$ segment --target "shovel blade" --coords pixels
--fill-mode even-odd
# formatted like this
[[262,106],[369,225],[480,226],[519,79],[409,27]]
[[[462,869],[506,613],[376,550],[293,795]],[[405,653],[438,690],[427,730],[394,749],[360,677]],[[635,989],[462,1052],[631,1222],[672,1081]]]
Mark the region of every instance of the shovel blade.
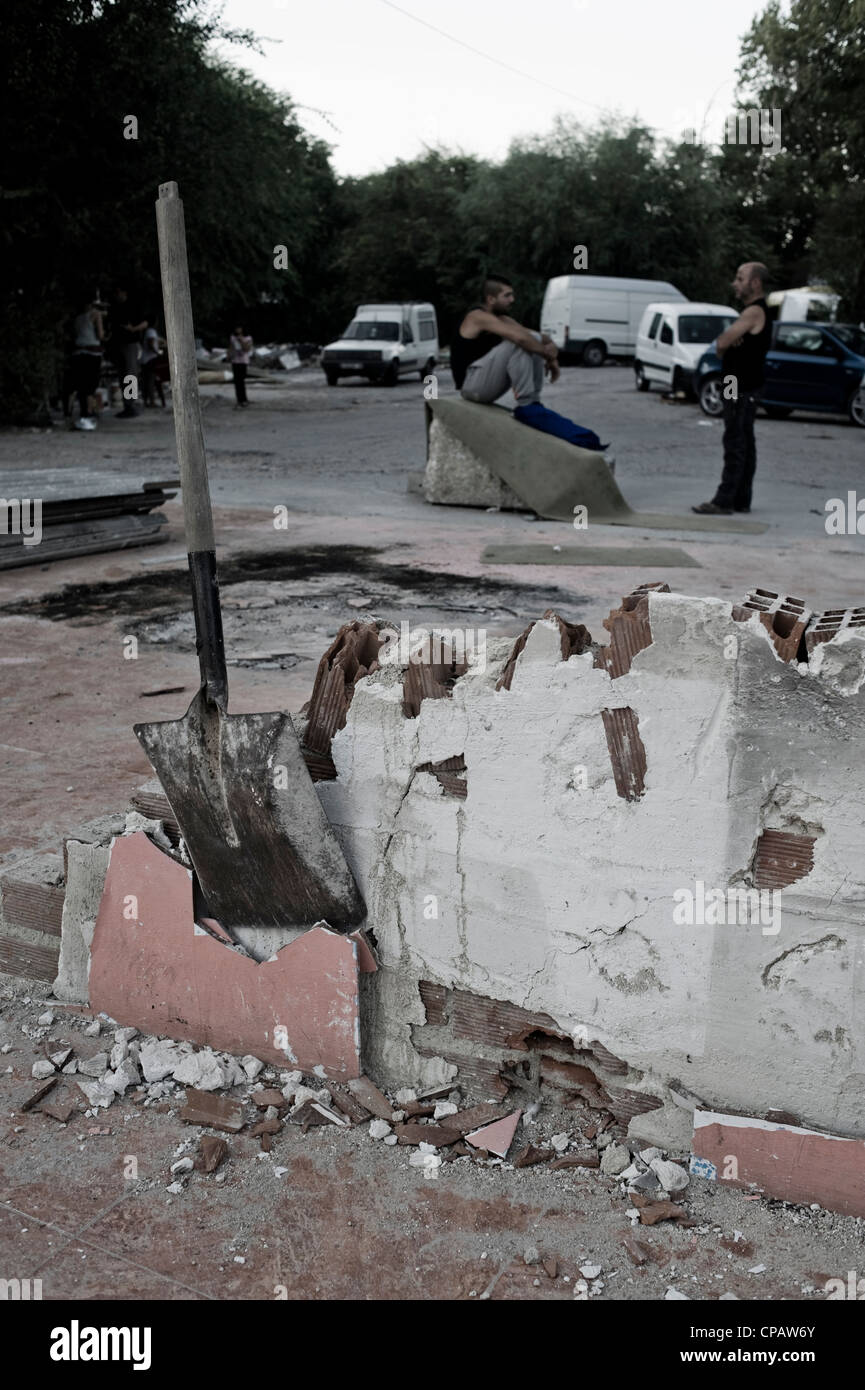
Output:
[[182,720],[135,725],[135,732],[153,766],[177,820],[210,913],[226,928],[312,925],[323,919],[334,929],[349,931],[365,916],[365,905],[313,786],[289,715],[284,712],[230,716],[205,700],[200,690]]

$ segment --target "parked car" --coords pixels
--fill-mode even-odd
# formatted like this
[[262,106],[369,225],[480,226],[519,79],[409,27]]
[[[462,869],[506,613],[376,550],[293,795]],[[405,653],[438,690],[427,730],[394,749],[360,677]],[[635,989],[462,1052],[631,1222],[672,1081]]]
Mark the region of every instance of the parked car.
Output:
[[417,373],[421,380],[433,370],[439,351],[436,313],[432,303],[400,303],[359,305],[354,317],[340,338],[324,347],[320,361],[329,386],[335,386],[341,376],[361,375],[389,386],[394,386],[401,376]]
[[[855,325],[781,322],[774,325],[772,345],[766,357],[766,382],[761,402],[766,414],[773,418],[786,418],[795,410],[846,413],[855,425],[865,428],[865,330]],[[719,416],[723,409],[723,372],[721,360],[711,348],[701,356],[694,375],[694,388],[703,412],[710,416]]]
[[648,391],[654,381],[673,391],[692,392],[694,370],[705,349],[738,317],[736,311],[729,306],[700,302],[651,302],[645,308],[637,333],[634,366],[637,390]]
[[599,367],[607,357],[632,356],[635,349],[637,330],[646,305],[652,301],[684,301],[685,297],[670,282],[577,274],[554,277],[548,281],[541,311],[541,331],[548,333],[563,354],[577,356],[584,366]]

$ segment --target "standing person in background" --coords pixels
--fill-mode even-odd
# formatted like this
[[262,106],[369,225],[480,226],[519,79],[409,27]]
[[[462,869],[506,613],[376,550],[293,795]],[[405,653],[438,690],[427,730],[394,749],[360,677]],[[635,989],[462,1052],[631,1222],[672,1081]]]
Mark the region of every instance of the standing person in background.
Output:
[[[111,309],[112,343],[112,356],[118,375],[122,398],[122,410],[117,413],[117,418],[132,418],[139,415],[134,403],[138,398],[139,346],[142,333],[148,328],[148,321],[142,315],[137,304],[131,301],[126,287],[117,287]],[[133,388],[131,396],[127,396],[125,392],[129,385],[128,378],[132,378]]]
[[102,344],[104,340],[104,329],[102,315],[91,296],[87,296],[74,322],[74,343],[72,359],[72,382],[79,399],[79,418],[73,426],[80,430],[95,430],[97,423],[91,409],[91,399],[95,396],[99,383],[102,360]]
[[149,315],[149,325],[144,332],[141,348],[141,387],[145,406],[155,405],[154,395],[158,393],[160,408],[165,408],[165,399],[161,381],[157,374],[157,363],[161,353],[161,345],[158,333],[153,325],[153,315]]
[[[762,263],[750,262],[739,266],[732,287],[734,294],[744,306],[739,318],[718,337],[714,346],[721,359],[725,383],[723,403],[724,432],[723,437],[724,464],[721,479],[713,499],[692,507],[697,514],[724,515],[751,510],[752,488],[757,461],[754,424],[757,407],[765,382],[765,358],[771,343],[772,332],[765,292],[768,270]],[[732,392],[728,396],[726,385],[732,383]]]
[[245,407],[249,404],[246,393],[246,380],[247,370],[253,345],[252,337],[245,335],[243,325],[237,325],[230,336],[229,351],[229,358],[232,368],[236,398],[236,408]]

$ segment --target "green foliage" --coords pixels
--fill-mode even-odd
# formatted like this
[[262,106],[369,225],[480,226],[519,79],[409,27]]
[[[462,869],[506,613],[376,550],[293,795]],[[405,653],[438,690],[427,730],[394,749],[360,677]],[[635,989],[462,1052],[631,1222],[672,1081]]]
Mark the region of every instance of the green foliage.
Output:
[[[249,44],[249,35],[228,35],[197,0],[11,0],[4,18],[8,100],[16,114],[2,158],[3,221],[0,290],[7,313],[14,308],[19,328],[14,358],[3,370],[0,406],[6,414],[20,411],[58,383],[44,374],[59,345],[58,327],[97,285],[105,295],[118,283],[128,285],[147,311],[161,313],[154,205],[159,183],[176,178],[184,201],[194,309],[199,334],[225,336],[226,318],[242,314],[255,326],[256,306],[265,303],[270,325],[281,337],[300,338],[317,331],[319,292],[329,279],[327,247],[334,220],[337,189],[326,147],[303,133],[290,103],[244,73],[210,57],[208,47],[217,36]],[[274,269],[274,246],[286,246],[288,269]],[[138,119],[138,139],[125,138],[129,115]]]

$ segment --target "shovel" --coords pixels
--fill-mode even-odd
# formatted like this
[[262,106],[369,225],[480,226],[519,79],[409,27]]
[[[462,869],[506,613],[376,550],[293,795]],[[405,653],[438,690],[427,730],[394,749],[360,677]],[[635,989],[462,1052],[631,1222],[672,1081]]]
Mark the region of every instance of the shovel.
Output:
[[337,930],[350,931],[365,915],[365,906],[311,781],[290,716],[286,712],[228,715],[228,688],[209,490],[201,417],[182,202],[175,181],[160,185],[156,211],[173,405],[201,685],[185,716],[179,720],[135,725],[134,730],[156,772],[182,832],[209,913],[226,928],[312,925],[322,919]]

